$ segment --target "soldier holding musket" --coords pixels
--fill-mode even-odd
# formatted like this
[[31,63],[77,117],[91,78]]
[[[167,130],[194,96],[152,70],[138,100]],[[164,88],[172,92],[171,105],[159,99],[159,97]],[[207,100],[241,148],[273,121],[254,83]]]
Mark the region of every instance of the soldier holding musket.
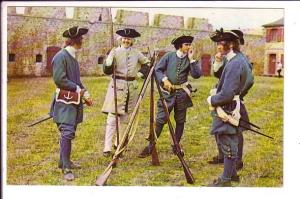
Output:
[[88,29],[75,26],[63,32],[63,37],[67,38],[66,42],[66,47],[64,48],[55,55],[52,61],[53,73],[53,79],[57,87],[55,96],[51,108],[50,113],[60,132],[60,153],[59,168],[61,168],[64,175],[64,180],[74,180],[74,176],[72,169],[80,168],[81,167],[70,160],[71,152],[71,142],[75,137],[75,132],[78,124],[82,122],[83,118],[83,103],[81,99],[83,99],[88,106],[91,106],[93,103],[88,92],[83,85],[80,79],[80,70],[78,61],[76,59],[75,54],[82,46],[82,36],[88,32]]
[[[117,109],[118,119],[121,125],[121,129],[120,134],[122,131],[122,127],[125,127],[128,119],[129,114],[133,111],[135,105],[138,98],[139,91],[136,79],[137,77],[142,78],[146,77],[149,71],[150,65],[150,60],[146,57],[143,54],[133,47],[134,38],[140,37],[140,33],[134,29],[128,28],[124,28],[126,29],[121,29],[115,32],[120,36],[121,41],[121,45],[116,48],[112,49],[109,54],[103,65],[103,70],[105,74],[110,75],[113,73],[113,65],[114,63],[115,70],[117,101]],[[107,92],[104,103],[101,111],[107,114],[107,118],[105,138],[105,143],[103,151],[103,155],[107,157],[111,155],[112,141],[113,136],[116,130],[116,115],[114,99],[114,84],[112,79],[109,84]],[[117,145],[115,142],[115,148]]]
[[[225,57],[226,62],[217,87],[216,94],[213,93],[206,99],[211,108],[213,117],[213,121],[211,131],[212,134],[216,135],[217,141],[224,155],[224,169],[222,175],[209,186],[231,186],[231,181],[239,181],[239,177],[236,170],[236,162],[238,158],[238,134],[243,132],[246,128],[250,128],[248,115],[245,106],[241,101],[253,84],[253,78],[249,62],[240,51],[239,35],[234,31],[226,31],[222,29],[211,34],[210,37],[214,42],[217,42],[218,51]],[[231,113],[230,117],[227,113]]]
[[[221,52],[217,52],[213,64],[212,63],[213,68],[213,72],[214,76],[220,79],[226,63],[227,61],[226,56],[224,56]],[[244,139],[242,133],[238,133],[238,157],[236,165],[236,169],[238,170],[243,168],[243,160],[242,162],[243,154]],[[243,100],[244,96],[247,94],[248,90],[252,87],[253,81],[252,72],[251,74],[252,69],[252,65],[249,61],[247,57],[242,53],[241,54],[245,60],[247,62],[250,69],[249,73],[247,76],[249,77],[249,81],[246,82],[246,84],[245,89],[244,87],[240,96],[241,100]],[[217,142],[218,149],[218,155],[213,157],[212,159],[207,162],[210,164],[223,164],[224,162],[224,155],[221,149],[219,144]],[[238,30],[230,30],[235,33],[239,36],[239,41],[240,45],[244,45],[244,36],[242,31]],[[215,93],[217,86],[216,84],[216,88],[212,89],[211,93]],[[217,137],[215,134],[215,140],[217,141]]]
[[[194,79],[200,78],[201,74],[201,68],[200,63],[193,58],[194,52],[191,44],[194,38],[192,36],[188,36],[182,35],[171,42],[174,46],[176,50],[168,53],[163,56],[158,63],[155,68],[155,73],[158,80],[160,84],[163,88],[163,94],[166,100],[168,107],[169,114],[174,108],[174,116],[176,123],[175,136],[178,143],[179,143],[183,134],[184,130],[184,125],[186,121],[186,114],[187,108],[192,106],[191,94],[192,90],[191,86],[188,82],[188,75],[190,74]],[[157,104],[158,108],[156,119],[156,128],[155,130],[157,138],[159,137],[163,129],[164,125],[167,121],[166,115],[163,108],[162,101],[158,100]],[[153,149],[153,145],[149,144],[138,156],[142,158],[149,156]],[[173,145],[173,152],[176,153],[175,147]],[[182,153],[183,156],[183,150]]]

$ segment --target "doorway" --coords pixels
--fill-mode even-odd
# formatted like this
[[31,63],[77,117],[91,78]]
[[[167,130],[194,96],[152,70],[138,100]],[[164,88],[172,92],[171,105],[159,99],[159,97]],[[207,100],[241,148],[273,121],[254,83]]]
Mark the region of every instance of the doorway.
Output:
[[269,75],[273,75],[275,74],[276,64],[276,54],[269,54],[269,60],[268,69],[268,73]]
[[56,46],[50,46],[49,47],[48,46],[46,51],[47,55],[47,63],[46,67],[47,73],[48,71],[51,75],[53,71],[52,65],[51,65],[53,57],[55,56],[57,52],[61,50],[61,48]]
[[211,55],[207,54],[203,54],[205,55],[202,55],[201,59],[201,63],[202,73],[203,75],[207,76],[211,75]]

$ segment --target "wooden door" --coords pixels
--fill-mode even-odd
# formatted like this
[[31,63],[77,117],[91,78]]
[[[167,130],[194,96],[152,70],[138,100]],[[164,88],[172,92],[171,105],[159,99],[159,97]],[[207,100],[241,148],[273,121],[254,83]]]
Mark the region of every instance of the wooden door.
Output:
[[269,54],[269,59],[268,70],[269,68],[268,73],[269,75],[273,75],[275,74],[276,66],[276,54]]
[[207,54],[203,54],[205,55],[202,55],[201,59],[201,63],[202,73],[203,75],[207,76],[211,75],[211,55]]
[[53,71],[51,63],[53,58],[56,54],[57,52],[61,50],[61,48],[56,46],[51,46],[47,48],[47,63],[46,70],[52,74]]

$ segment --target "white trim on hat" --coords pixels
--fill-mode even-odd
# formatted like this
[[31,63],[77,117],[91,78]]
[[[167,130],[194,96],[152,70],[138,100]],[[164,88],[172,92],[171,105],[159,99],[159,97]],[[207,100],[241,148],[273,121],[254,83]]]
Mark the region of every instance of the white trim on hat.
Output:
[[68,34],[69,32],[70,37],[74,37],[78,35],[79,31],[79,27],[76,27],[77,31],[75,35],[72,35],[70,32],[70,30],[71,28],[68,29]]

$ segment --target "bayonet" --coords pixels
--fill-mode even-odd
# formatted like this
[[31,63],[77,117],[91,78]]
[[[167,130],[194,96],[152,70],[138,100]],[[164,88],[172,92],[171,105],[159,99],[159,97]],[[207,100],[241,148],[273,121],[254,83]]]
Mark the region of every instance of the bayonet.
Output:
[[35,125],[43,122],[52,118],[53,117],[49,115],[49,116],[42,118],[33,123],[28,125],[27,127],[31,127]]

